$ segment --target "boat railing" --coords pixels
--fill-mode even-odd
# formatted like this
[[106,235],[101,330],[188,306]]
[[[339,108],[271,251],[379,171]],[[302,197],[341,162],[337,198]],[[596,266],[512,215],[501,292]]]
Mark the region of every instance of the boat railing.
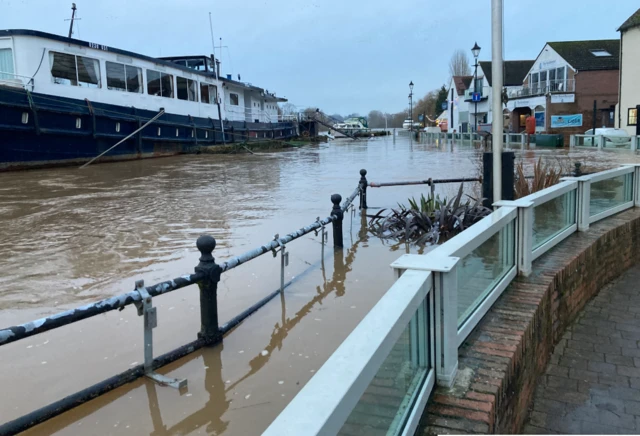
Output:
[[27,89],[25,90],[33,91],[34,85],[34,81],[33,77],[24,76],[12,73],[0,71],[0,86],[6,86]]

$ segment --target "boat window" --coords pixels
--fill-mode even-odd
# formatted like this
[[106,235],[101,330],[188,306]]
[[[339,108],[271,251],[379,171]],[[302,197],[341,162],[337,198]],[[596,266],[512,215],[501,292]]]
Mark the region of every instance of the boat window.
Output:
[[138,93],[142,93],[142,70],[136,67],[107,61],[106,64],[107,88],[111,90],[117,90]]
[[169,74],[164,73],[152,70],[147,70],[147,94],[152,95],[173,98],[173,76]]
[[100,88],[100,72],[99,61],[96,59],[50,51],[50,58],[51,72],[54,83],[95,88]]
[[239,104],[239,95],[234,93],[230,93],[230,105],[233,105],[238,106]]
[[200,83],[201,95],[201,102],[211,104],[216,104],[217,100],[217,86],[209,85],[205,83]]
[[177,79],[177,95],[178,99],[192,101],[198,101],[197,94],[197,82],[194,80],[188,79],[178,76]]
[[210,103],[209,92],[209,87],[210,86],[205,83],[200,83],[201,102],[209,104]]
[[0,80],[7,79],[14,79],[14,68],[13,63],[12,48],[4,48],[0,50]]

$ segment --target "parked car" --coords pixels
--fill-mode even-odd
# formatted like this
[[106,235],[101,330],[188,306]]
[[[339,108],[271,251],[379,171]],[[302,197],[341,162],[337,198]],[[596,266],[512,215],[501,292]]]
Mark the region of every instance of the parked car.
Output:
[[[625,130],[616,128],[603,128],[595,128],[595,135],[602,135],[605,139],[604,147],[625,147],[630,144],[631,138]],[[594,138],[589,137],[584,139],[584,146],[594,146]],[[594,135],[593,129],[589,129],[583,134],[588,135]]]

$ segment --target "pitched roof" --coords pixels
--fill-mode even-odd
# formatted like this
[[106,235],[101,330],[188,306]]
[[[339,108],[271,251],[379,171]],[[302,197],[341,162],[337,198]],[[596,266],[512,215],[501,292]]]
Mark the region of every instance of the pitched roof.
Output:
[[[614,70],[619,69],[620,39],[614,39],[612,40],[597,40],[579,41],[549,42],[548,45],[552,48],[574,68],[578,70]],[[595,50],[605,50],[612,56],[596,56],[591,52]]]
[[619,31],[624,31],[637,26],[640,26],[640,9],[639,8],[638,10],[622,24],[618,30]]
[[[521,86],[527,74],[535,62],[534,60],[514,60],[512,61],[504,61],[504,71],[503,86]],[[483,71],[489,85],[491,86],[492,82],[492,62],[488,61],[481,61],[479,63]]]
[[458,95],[464,95],[465,90],[469,89],[470,84],[473,79],[473,76],[453,76],[453,79],[456,89]]

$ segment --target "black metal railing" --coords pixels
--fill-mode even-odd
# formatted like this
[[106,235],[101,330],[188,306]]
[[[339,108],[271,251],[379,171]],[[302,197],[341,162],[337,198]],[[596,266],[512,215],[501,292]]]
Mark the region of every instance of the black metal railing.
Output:
[[[158,376],[153,371],[203,347],[218,344],[224,335],[283,291],[293,282],[284,283],[285,250],[288,243],[312,232],[322,231],[323,257],[326,232],[325,225],[333,224],[333,246],[338,249],[343,247],[342,227],[344,215],[361,191],[360,184],[341,205],[342,198],[338,193],[331,196],[332,207],[331,214],[282,237],[276,236],[273,241],[220,264],[216,263],[213,255],[216,245],[215,237],[208,235],[200,236],[195,243],[201,254],[194,273],[182,276],[150,286],[144,286],[142,281],[136,283],[135,290],[30,322],[0,329],[0,346],[17,341],[115,310],[121,310],[130,305],[136,305],[139,315],[145,314],[145,337],[155,325],[147,328],[147,316],[155,321],[155,313],[151,307],[152,298],[193,285],[198,285],[200,292],[201,327],[196,340],[156,358],[144,358],[146,362],[13,420],[0,425],[0,436],[16,434],[145,375]],[[219,324],[217,300],[218,283],[222,274],[269,252],[282,257],[281,282],[280,287],[224,324]]]

